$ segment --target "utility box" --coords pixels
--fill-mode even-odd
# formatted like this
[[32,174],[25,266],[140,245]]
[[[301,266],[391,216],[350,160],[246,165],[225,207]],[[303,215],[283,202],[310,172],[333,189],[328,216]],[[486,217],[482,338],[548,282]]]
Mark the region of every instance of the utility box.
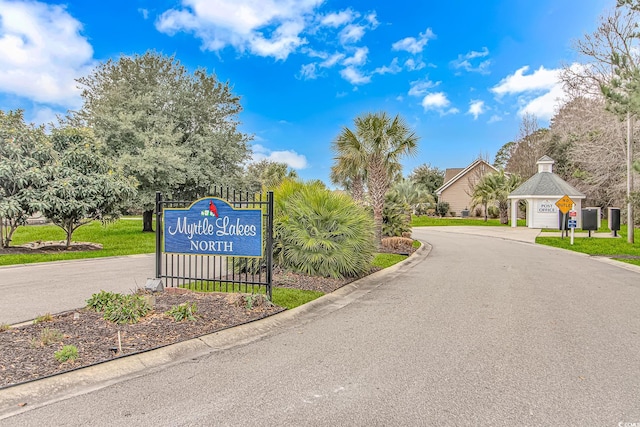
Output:
[[469,216],[470,211],[468,209],[463,209],[461,212],[461,216],[464,218],[470,217]]
[[586,207],[583,209],[590,210],[596,210],[597,212],[597,229],[601,229],[600,228],[602,225],[602,208],[600,207]]
[[620,208],[609,208],[608,217],[608,226],[611,231],[612,231],[614,236],[616,235],[616,232],[620,230]]
[[582,230],[593,231],[598,230],[599,226],[599,208],[586,208],[582,210]]

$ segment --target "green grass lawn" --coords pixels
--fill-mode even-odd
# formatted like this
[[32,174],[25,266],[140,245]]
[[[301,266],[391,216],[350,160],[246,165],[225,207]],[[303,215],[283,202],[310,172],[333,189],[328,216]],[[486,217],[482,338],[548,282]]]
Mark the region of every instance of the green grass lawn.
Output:
[[[153,253],[155,249],[155,233],[142,233],[142,219],[121,219],[115,223],[103,226],[98,220],[81,227],[73,234],[73,242],[88,242],[99,243],[103,245],[103,250],[83,252],[74,252],[59,254],[0,255],[0,265],[8,265],[41,262],[128,255],[146,253]],[[57,241],[66,239],[64,233],[59,227],[52,225],[32,225],[19,227],[13,237],[12,246],[37,241]]]
[[636,265],[640,265],[640,259],[624,258],[627,257],[640,257],[640,229],[634,229],[634,244],[627,243],[627,230],[626,225],[622,225],[619,234],[620,237],[615,238],[575,237],[573,246],[570,243],[570,237],[540,237],[536,238],[536,243],[574,251],[592,255],[603,255],[610,256],[614,259]]
[[[499,219],[493,219],[489,218],[486,222],[483,218],[478,218],[474,217],[470,218],[448,217],[440,218],[441,217],[419,216],[412,216],[412,227],[425,226],[495,226],[506,227],[510,224],[500,224]],[[518,226],[526,226],[526,221],[524,220],[518,220]]]

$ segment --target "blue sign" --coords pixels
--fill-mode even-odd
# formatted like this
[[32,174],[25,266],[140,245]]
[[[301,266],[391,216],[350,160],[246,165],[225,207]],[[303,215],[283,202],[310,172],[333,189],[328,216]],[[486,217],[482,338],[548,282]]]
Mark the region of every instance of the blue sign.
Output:
[[262,230],[262,209],[235,209],[227,201],[213,197],[208,197],[196,201],[188,208],[183,209],[169,208],[164,209],[164,252],[171,253],[217,255],[251,257],[261,257],[263,253]]
[[571,228],[577,228],[577,220],[573,220],[571,219],[569,220],[568,221],[568,227]]

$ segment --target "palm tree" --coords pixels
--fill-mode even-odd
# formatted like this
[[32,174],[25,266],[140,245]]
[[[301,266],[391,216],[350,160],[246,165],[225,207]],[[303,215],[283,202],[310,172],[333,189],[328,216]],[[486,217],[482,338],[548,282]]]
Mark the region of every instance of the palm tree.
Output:
[[476,205],[482,203],[485,205],[485,221],[486,219],[486,207],[488,203],[495,202],[498,207],[500,215],[500,224],[508,224],[508,211],[509,203],[508,198],[509,194],[519,186],[521,182],[521,178],[515,174],[506,174],[502,168],[499,172],[487,174],[482,177],[474,189],[473,196],[473,203]]
[[484,208],[484,221],[486,222],[488,219],[488,204],[491,198],[493,190],[488,184],[488,180],[480,179],[473,189],[472,197],[471,202],[471,207],[472,211],[476,206],[482,205]]
[[[358,204],[363,204],[364,200],[364,189],[366,178],[366,170],[363,165],[359,164],[359,159],[352,156],[345,155],[345,156],[335,158],[336,162],[331,168],[330,178],[333,183],[341,186],[347,190]],[[348,138],[355,138],[348,129],[345,128],[348,133]]]
[[390,193],[394,193],[407,207],[408,209],[406,213],[410,223],[412,215],[415,211],[417,205],[425,203],[431,205],[435,205],[435,200],[433,197],[424,186],[408,179],[404,179],[399,181],[390,189]]
[[383,212],[385,195],[401,168],[400,159],[405,155],[414,155],[417,149],[418,136],[410,130],[398,114],[393,119],[384,112],[379,113],[367,113],[354,119],[355,131],[345,127],[332,144],[332,149],[335,154],[336,165],[339,169],[353,173],[352,177],[360,176],[364,178],[373,209],[376,241],[380,244],[382,234]]

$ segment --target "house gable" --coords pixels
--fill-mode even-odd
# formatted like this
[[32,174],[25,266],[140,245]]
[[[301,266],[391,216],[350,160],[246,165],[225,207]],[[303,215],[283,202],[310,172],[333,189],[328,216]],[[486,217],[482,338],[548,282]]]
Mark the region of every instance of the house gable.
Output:
[[439,201],[449,203],[450,211],[455,212],[456,215],[460,215],[461,211],[465,209],[470,209],[473,189],[482,176],[488,173],[498,172],[498,170],[484,160],[478,159],[464,169],[456,169],[459,171],[443,184],[436,192]]

